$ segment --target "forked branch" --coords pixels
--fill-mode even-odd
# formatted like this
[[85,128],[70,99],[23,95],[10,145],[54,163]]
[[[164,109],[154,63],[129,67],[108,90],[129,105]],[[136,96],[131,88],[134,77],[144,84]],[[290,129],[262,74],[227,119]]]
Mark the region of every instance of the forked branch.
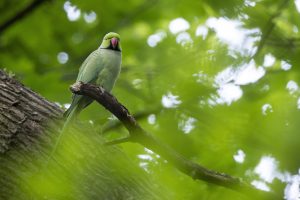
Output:
[[204,181],[225,187],[233,190],[238,191],[251,196],[256,195],[270,199],[275,199],[273,194],[261,191],[256,189],[249,184],[238,178],[222,173],[217,172],[206,168],[187,159],[165,144],[161,142],[155,138],[142,128],[135,119],[129,112],[127,108],[120,103],[118,101],[114,96],[107,92],[101,87],[96,86],[91,84],[86,84],[79,82],[71,86],[70,88],[73,93],[90,97],[98,102],[118,118],[126,128],[130,135],[128,139],[121,139],[121,142],[125,142],[129,141],[138,143],[160,155],[169,162],[182,172],[195,179]]

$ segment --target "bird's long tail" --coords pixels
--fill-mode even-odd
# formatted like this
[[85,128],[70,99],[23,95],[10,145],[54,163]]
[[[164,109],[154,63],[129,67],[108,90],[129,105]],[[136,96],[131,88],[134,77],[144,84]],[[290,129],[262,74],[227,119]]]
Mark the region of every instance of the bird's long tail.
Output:
[[65,116],[66,120],[64,124],[62,130],[61,128],[61,133],[63,133],[71,122],[72,122],[75,116],[77,115],[78,111],[78,104],[77,104],[73,106],[64,113],[64,118]]
[[77,114],[78,112],[78,105],[76,105],[71,107],[65,112],[65,114],[64,115],[66,119],[65,123],[64,123],[63,127],[60,131],[58,137],[57,137],[55,145],[49,156],[47,163],[47,165],[49,161],[53,156],[59,145],[61,139],[64,133]]

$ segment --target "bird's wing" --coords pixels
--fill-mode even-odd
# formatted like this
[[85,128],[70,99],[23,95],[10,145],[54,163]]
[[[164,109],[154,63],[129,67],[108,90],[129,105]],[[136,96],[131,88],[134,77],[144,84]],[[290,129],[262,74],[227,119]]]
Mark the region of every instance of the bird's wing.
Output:
[[88,56],[81,66],[79,70],[78,76],[76,82],[83,81],[81,82],[87,83],[91,83],[95,81],[96,80],[99,73],[104,67],[102,60],[103,60],[103,57],[101,53],[100,49],[97,49]]
[[[78,76],[76,80],[76,82],[83,81],[81,82],[88,83],[93,83],[97,80],[98,74],[102,71],[105,66],[103,60],[103,56],[100,50],[101,49],[97,49],[88,56],[81,66],[79,70]],[[76,94],[72,96],[72,102],[70,108],[65,112],[64,116],[68,116],[72,111],[78,103],[83,104],[78,107],[79,111],[80,110],[82,109],[92,102],[87,98],[85,98],[81,95],[76,95]]]

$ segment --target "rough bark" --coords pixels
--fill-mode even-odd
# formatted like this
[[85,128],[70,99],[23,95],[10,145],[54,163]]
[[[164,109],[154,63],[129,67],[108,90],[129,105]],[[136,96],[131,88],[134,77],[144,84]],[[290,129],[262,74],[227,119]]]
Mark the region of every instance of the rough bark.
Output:
[[61,117],[62,111],[57,105],[48,101],[39,95],[8,76],[4,72],[0,70],[0,145],[0,153],[4,153],[13,148],[20,146],[23,148],[29,148],[40,135],[47,134],[46,129],[47,125],[55,121]]
[[19,182],[22,178],[19,173],[21,168],[33,162],[32,152],[43,149],[42,147],[47,143],[51,144],[51,129],[49,125],[52,124],[52,129],[55,129],[59,125],[58,120],[62,114],[62,110],[56,105],[50,102],[31,90],[27,88],[7,74],[4,71],[0,70],[0,199],[14,199],[18,196],[22,196],[22,192],[18,186]]

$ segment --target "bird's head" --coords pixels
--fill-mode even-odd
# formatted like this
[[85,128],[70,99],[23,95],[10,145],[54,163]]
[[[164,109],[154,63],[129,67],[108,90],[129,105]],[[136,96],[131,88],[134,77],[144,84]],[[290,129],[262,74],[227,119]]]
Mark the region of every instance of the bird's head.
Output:
[[102,49],[108,49],[117,51],[121,51],[120,36],[119,34],[112,32],[108,33],[104,36],[104,37],[100,47]]

